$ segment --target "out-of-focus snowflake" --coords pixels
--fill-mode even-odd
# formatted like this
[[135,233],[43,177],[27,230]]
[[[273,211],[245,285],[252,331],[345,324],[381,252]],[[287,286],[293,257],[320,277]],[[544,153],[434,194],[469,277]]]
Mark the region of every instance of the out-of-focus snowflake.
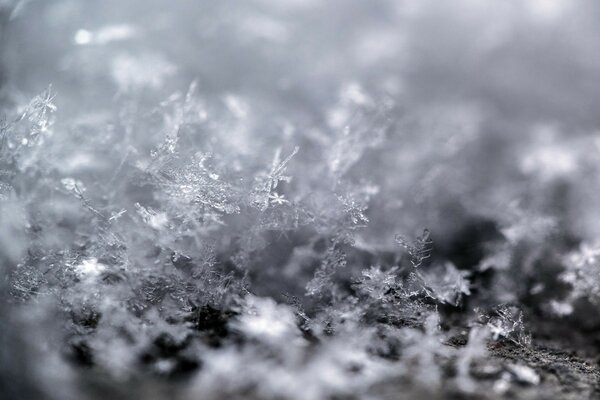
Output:
[[456,379],[457,385],[461,391],[468,393],[474,392],[477,387],[476,381],[471,375],[471,369],[475,361],[485,359],[488,354],[487,347],[487,341],[490,335],[489,329],[485,327],[474,327],[470,330],[467,344],[458,351],[456,362],[457,375]]
[[471,284],[468,278],[470,274],[468,271],[464,271],[458,270],[452,263],[448,262],[441,267],[430,269],[426,271],[420,271],[419,274],[423,281],[425,289],[429,296],[442,302],[456,306],[460,305],[463,297],[471,294],[470,288]]
[[586,298],[595,303],[600,302],[600,269],[599,265],[600,257],[600,248],[597,244],[587,243],[583,242],[578,249],[568,254],[564,257],[565,271],[561,273],[560,278],[563,282],[570,284],[572,288],[570,295],[570,299]]
[[395,267],[387,271],[382,271],[380,266],[373,266],[368,269],[362,271],[362,276],[357,286],[358,286],[359,290],[367,295],[374,300],[386,300],[389,290],[394,288],[398,285],[397,280],[398,269]]

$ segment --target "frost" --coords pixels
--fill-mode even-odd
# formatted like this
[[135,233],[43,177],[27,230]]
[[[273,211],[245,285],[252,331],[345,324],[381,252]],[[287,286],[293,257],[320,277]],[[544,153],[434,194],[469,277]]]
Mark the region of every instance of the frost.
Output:
[[32,126],[28,136],[35,136],[47,132],[54,122],[53,115],[56,112],[57,108],[53,101],[54,101],[55,96],[52,91],[52,87],[50,85],[49,88],[31,100],[22,113],[20,120],[28,119]]
[[57,107],[54,102],[55,94],[50,84],[46,90],[31,99],[28,103],[14,109],[8,116],[4,114],[0,120],[0,173],[8,173],[2,168],[6,162],[16,163],[22,172],[35,165],[41,155],[41,145],[52,136],[52,129],[55,122],[55,114]]
[[594,91],[584,83],[599,81],[594,35],[599,29],[590,6],[522,4],[516,1],[485,5],[469,0],[458,0],[449,5],[433,1],[332,2],[257,0],[238,2],[103,1],[99,2],[0,0],[0,346],[0,388],[5,398],[122,398],[245,399],[519,398],[594,397],[598,366],[577,359],[597,357],[597,310],[600,303],[599,238],[600,145]]

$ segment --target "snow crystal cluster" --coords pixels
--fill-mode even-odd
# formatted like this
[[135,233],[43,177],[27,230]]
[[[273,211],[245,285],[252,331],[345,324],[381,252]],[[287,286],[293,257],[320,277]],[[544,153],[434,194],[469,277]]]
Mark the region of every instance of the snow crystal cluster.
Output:
[[600,281],[600,121],[596,112],[600,75],[598,5],[580,0],[529,1],[337,0],[249,1],[123,0],[0,0],[0,399],[267,399],[314,400],[318,399],[597,398],[599,393]]

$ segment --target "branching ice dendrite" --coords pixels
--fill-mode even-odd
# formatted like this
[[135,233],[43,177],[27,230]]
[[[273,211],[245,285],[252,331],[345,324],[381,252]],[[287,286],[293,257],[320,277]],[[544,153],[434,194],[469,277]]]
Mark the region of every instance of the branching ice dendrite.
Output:
[[315,272],[313,278],[306,286],[306,294],[309,296],[315,296],[322,295],[329,289],[333,289],[334,284],[332,281],[332,277],[338,269],[345,267],[347,262],[345,253],[339,249],[335,241],[328,249],[325,257]]
[[389,290],[397,285],[397,278],[398,268],[395,267],[387,271],[382,271],[380,266],[372,266],[371,268],[362,271],[362,276],[358,286],[361,292],[368,294],[368,296],[375,300],[384,300]]
[[470,288],[471,284],[468,278],[470,274],[468,271],[462,271],[456,268],[451,262],[447,262],[443,266],[424,272],[416,272],[422,280],[426,293],[431,297],[443,303],[460,306],[463,296],[469,296],[471,293]]
[[486,326],[489,328],[493,339],[498,340],[502,338],[506,339],[518,345],[525,346],[529,346],[531,343],[531,335],[526,331],[523,319],[523,312],[516,307],[512,307],[504,305],[499,307],[495,310],[495,314],[491,317],[487,318]]
[[[284,175],[284,173],[288,164],[297,153],[300,147],[296,146],[290,155],[281,162],[281,149],[277,149],[272,164],[270,171],[263,177],[258,178],[259,183],[255,190],[255,203],[261,211],[265,211],[268,207],[271,199],[273,199],[273,192],[278,186],[280,181],[289,182],[292,177]],[[276,201],[281,201],[278,197]],[[279,196],[276,192],[275,196]]]
[[433,242],[430,237],[430,232],[428,229],[424,229],[422,235],[417,237],[414,241],[410,242],[404,237],[400,235],[396,235],[395,239],[398,244],[406,250],[410,258],[412,265],[416,268],[422,265],[423,262],[431,256]]

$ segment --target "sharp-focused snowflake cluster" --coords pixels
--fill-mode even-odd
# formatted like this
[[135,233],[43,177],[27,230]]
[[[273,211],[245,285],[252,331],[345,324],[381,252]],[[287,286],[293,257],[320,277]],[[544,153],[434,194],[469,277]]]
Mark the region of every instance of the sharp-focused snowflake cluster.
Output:
[[[4,399],[78,399],[113,398],[242,399],[550,398],[565,370],[544,366],[537,353],[555,347],[596,358],[600,295],[600,216],[597,199],[600,188],[600,128],[595,110],[600,60],[590,35],[597,34],[597,6],[535,1],[527,6],[516,0],[480,4],[467,0],[445,5],[432,0],[304,1],[254,0],[239,2],[165,0],[43,1],[0,1],[0,321],[0,397]],[[599,390],[589,381],[577,390]],[[579,17],[577,27],[562,23]]]

